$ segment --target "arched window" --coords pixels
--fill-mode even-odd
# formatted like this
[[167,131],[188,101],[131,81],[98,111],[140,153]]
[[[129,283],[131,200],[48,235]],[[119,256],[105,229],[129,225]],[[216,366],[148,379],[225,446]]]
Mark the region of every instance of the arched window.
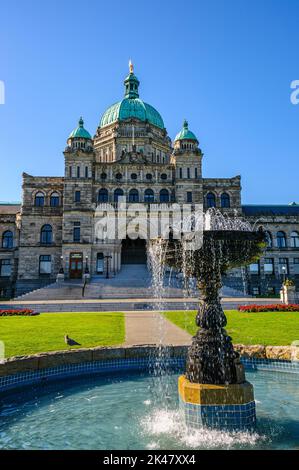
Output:
[[152,180],[152,174],[151,173],[147,173],[146,175],[146,179],[148,180]]
[[229,194],[225,193],[224,192],[221,196],[221,207],[224,208],[230,208],[230,198]]
[[214,194],[210,192],[210,193],[207,194],[206,199],[207,207],[210,208],[216,207],[216,199]]
[[161,180],[167,180],[167,174],[166,173],[162,173],[160,176]]
[[59,194],[55,192],[51,194],[50,201],[50,205],[51,207],[55,207],[59,206]]
[[103,188],[99,190],[98,195],[98,202],[99,202],[103,203],[108,202],[108,190],[104,188]]
[[124,196],[124,193],[122,189],[121,188],[117,188],[114,192],[114,202],[118,202],[120,197]]
[[169,202],[169,193],[167,189],[162,189],[160,192],[160,201],[161,203],[165,203]]
[[152,189],[146,189],[144,193],[144,202],[150,203],[154,202],[154,193]]
[[286,236],[284,232],[282,231],[278,231],[277,234],[277,244],[278,248],[285,248],[287,245],[286,240]]
[[295,248],[299,248],[299,233],[297,231],[293,231],[292,233],[291,231],[291,247]]
[[40,207],[44,206],[45,198],[43,193],[42,192],[38,192],[37,194],[36,192],[35,199],[35,206]]
[[6,248],[8,249],[13,248],[13,233],[10,231],[6,231],[3,233],[2,240],[2,248]]
[[129,202],[139,202],[139,194],[137,189],[131,189],[129,193]]
[[48,224],[45,224],[41,229],[40,240],[41,244],[47,245],[52,243],[52,226]]
[[102,180],[106,180],[107,178],[107,174],[104,172],[102,172],[100,176]]
[[137,174],[136,173],[132,173],[131,175],[131,179],[133,180],[137,180]]
[[272,248],[273,244],[272,237],[271,233],[267,231],[265,234],[266,238],[267,247],[270,248]]
[[121,180],[122,178],[122,174],[118,172],[115,176],[115,177],[117,180]]

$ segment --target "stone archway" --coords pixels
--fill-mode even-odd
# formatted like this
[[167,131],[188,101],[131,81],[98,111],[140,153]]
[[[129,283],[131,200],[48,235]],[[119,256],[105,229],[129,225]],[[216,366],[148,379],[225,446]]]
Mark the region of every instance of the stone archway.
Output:
[[127,236],[126,238],[122,240],[121,263],[124,264],[145,264],[147,263],[146,240],[140,238],[132,239]]

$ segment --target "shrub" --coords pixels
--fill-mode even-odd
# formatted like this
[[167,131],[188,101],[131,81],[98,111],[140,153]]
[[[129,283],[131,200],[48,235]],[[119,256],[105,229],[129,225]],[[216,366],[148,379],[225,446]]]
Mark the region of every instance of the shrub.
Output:
[[267,312],[271,311],[280,312],[294,312],[298,311],[299,313],[299,304],[280,304],[258,305],[254,305],[256,304],[252,305],[239,306],[238,309],[241,312]]
[[3,309],[1,310],[0,311],[0,316],[32,316],[39,315],[39,313],[29,309]]

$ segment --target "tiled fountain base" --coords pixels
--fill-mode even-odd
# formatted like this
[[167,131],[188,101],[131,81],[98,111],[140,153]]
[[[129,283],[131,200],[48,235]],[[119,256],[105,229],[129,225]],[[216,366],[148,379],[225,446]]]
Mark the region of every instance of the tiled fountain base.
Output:
[[240,405],[199,405],[187,403],[180,399],[180,408],[184,414],[186,424],[191,427],[196,428],[200,428],[204,426],[229,430],[252,430],[256,424],[256,416],[255,403],[254,401]]
[[251,430],[255,427],[256,421],[256,414],[253,387],[248,381],[240,384],[224,385],[198,384],[189,382],[184,375],[179,377],[178,383],[180,402],[180,408],[183,412],[186,424],[191,427],[195,428],[205,426],[229,430]]

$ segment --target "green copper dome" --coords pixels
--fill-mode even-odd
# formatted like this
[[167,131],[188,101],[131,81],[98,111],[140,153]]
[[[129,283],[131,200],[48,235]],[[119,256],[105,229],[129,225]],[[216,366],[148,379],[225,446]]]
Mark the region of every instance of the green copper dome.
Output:
[[81,117],[78,124],[80,125],[75,129],[73,130],[69,136],[69,138],[84,138],[89,139],[91,140],[92,138],[88,131],[82,126],[84,126],[84,122],[82,118],[83,117]]
[[103,127],[119,120],[121,121],[130,118],[136,118],[142,121],[147,121],[156,126],[164,130],[164,123],[162,118],[158,111],[154,108],[140,99],[138,91],[139,81],[133,72],[133,66],[130,62],[130,73],[124,82],[125,88],[125,95],[124,99],[114,104],[107,109],[102,116],[100,123],[100,127]]
[[176,134],[175,141],[182,140],[192,140],[198,142],[198,140],[193,132],[191,132],[188,128],[188,122],[185,120],[184,119],[183,128],[177,135]]

